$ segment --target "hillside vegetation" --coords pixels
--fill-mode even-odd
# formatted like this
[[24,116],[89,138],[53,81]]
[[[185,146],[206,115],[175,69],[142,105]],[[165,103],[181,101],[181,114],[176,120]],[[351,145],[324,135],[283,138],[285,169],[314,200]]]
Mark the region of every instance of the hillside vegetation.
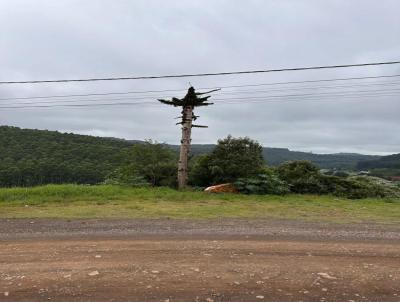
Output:
[[126,150],[132,145],[120,140],[87,136],[50,131],[23,129],[13,127],[1,126],[0,131],[0,186],[28,186],[52,183],[65,183],[94,184],[102,182],[107,174],[123,163]]
[[398,177],[400,180],[400,154],[392,154],[394,155],[384,156],[375,160],[362,161],[357,164],[357,168],[360,170],[367,170],[371,171],[373,175],[384,177]]
[[[119,168],[126,166],[129,161],[129,151],[133,145],[141,141],[130,141],[112,138],[97,137],[52,131],[24,129],[7,126],[0,126],[0,186],[4,187],[17,186],[31,186],[51,183],[56,184],[66,183],[87,184],[97,184],[103,182],[107,176]],[[355,167],[359,160],[375,159],[378,157],[355,154],[339,154],[323,155],[301,152],[294,152],[287,149],[271,148],[262,148],[263,155],[268,165],[277,165],[289,160],[309,160],[321,168],[350,168]],[[192,154],[210,153],[216,145],[192,145]],[[177,150],[178,146],[170,146],[173,150]]]

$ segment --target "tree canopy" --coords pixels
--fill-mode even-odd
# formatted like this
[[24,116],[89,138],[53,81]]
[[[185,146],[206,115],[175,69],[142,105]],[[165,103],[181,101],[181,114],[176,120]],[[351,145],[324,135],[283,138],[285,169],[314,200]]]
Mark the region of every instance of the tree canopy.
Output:
[[104,181],[106,175],[124,163],[128,152],[132,144],[122,140],[55,132],[38,130],[22,129],[14,127],[0,126],[0,186],[29,186],[53,183],[95,184]]
[[256,175],[261,171],[265,164],[262,154],[262,146],[257,142],[247,137],[241,138],[242,137],[236,138],[229,136],[227,138],[219,140],[218,143],[212,152],[208,155],[199,158],[198,162],[194,163],[191,174],[191,178],[194,184],[203,185],[207,185],[206,181],[208,178],[208,184],[212,184],[236,181],[239,178],[244,178]]
[[143,144],[135,144],[128,152],[127,163],[124,169],[130,171],[127,173],[143,177],[151,186],[175,186],[177,177],[177,165],[176,163],[178,155],[165,145],[150,141],[147,141]]

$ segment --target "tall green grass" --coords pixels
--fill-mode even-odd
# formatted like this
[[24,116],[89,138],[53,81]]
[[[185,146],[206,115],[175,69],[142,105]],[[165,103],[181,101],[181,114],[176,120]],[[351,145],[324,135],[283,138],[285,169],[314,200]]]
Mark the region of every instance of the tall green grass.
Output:
[[160,218],[164,217],[194,219],[203,219],[223,217],[250,218],[277,218],[337,222],[364,222],[368,221],[384,223],[400,223],[400,199],[373,199],[351,200],[331,196],[299,195],[276,196],[266,195],[211,194],[197,191],[178,191],[168,188],[133,188],[110,185],[89,186],[79,185],[48,185],[39,187],[27,188],[6,188],[0,189],[0,218],[33,218],[37,217],[56,218]]

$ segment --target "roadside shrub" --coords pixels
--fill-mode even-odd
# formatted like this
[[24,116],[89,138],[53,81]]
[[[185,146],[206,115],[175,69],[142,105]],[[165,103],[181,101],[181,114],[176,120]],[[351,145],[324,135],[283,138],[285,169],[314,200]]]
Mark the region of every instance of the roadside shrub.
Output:
[[263,172],[251,178],[240,178],[233,184],[241,193],[248,194],[258,194],[262,195],[266,194],[283,195],[289,192],[289,188],[287,184],[276,175],[273,171],[274,170],[266,169]]
[[[349,177],[349,181],[357,182],[359,184],[370,194],[365,197],[387,197],[400,198],[400,187],[394,183],[390,181],[386,180],[382,178],[369,176],[355,176],[350,178]],[[370,196],[374,194],[376,196]]]
[[308,161],[292,161],[281,164],[277,169],[277,173],[280,179],[284,181],[289,185],[290,191],[294,193],[305,194],[324,194],[328,193],[327,189],[326,189],[321,181],[322,174],[320,173],[318,168]]
[[128,167],[124,167],[126,168],[121,168],[117,169],[107,176],[104,182],[104,184],[120,185],[136,187],[140,187],[149,186],[150,184],[144,177],[136,174]]
[[318,168],[310,162],[304,161],[297,161],[293,162],[287,162],[278,167],[277,170],[279,177],[288,184],[291,192],[302,194],[329,194],[354,199],[380,197],[400,197],[400,189],[394,184],[389,181],[375,177],[366,176],[350,177],[345,178],[345,175],[340,175],[341,177],[330,175],[325,175],[319,172]]
[[370,186],[364,183],[356,181],[357,180],[348,179],[335,189],[334,195],[348,198],[353,199],[358,199],[376,197],[386,197],[381,187],[374,186]]

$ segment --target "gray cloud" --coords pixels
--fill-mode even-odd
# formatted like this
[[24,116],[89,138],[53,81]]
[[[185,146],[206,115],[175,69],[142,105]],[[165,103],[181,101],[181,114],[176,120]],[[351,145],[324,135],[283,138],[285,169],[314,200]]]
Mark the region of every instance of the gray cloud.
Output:
[[[369,1],[319,1],[315,0],[247,1],[148,1],[6,0],[0,2],[0,80],[19,80],[164,74],[170,74],[354,63],[400,59],[400,21],[398,14],[400,4],[397,0]],[[357,152],[383,154],[400,152],[399,94],[394,91],[391,95],[373,94],[350,98],[340,95],[330,98],[315,96],[269,98],[257,102],[251,99],[234,102],[216,101],[216,105],[199,109],[199,124],[208,124],[210,129],[194,129],[193,143],[212,143],[228,134],[255,138],[265,145],[317,152]],[[74,108],[28,109],[0,109],[0,123],[15,126],[136,139],[150,138],[171,143],[178,143],[180,132],[173,118],[180,114],[178,109],[160,105],[154,100],[154,105]],[[209,87],[285,81],[300,81],[325,78],[371,76],[386,74],[400,74],[399,66],[388,66],[322,71],[297,72],[239,76],[141,81],[0,86],[0,98],[27,96],[96,93],[118,91],[186,89],[190,82],[196,87]],[[314,87],[308,90],[287,90],[241,94],[246,97],[254,96],[295,94],[382,89],[399,89],[399,78],[380,80],[370,80],[363,83],[393,82],[388,86],[315,89],[316,86],[340,85],[335,83],[246,88],[241,90],[259,90]],[[148,95],[152,98],[175,96],[172,92]],[[214,99],[226,99],[236,95],[215,94]],[[2,107],[12,101],[1,100]],[[221,93],[233,91],[225,88]]]

